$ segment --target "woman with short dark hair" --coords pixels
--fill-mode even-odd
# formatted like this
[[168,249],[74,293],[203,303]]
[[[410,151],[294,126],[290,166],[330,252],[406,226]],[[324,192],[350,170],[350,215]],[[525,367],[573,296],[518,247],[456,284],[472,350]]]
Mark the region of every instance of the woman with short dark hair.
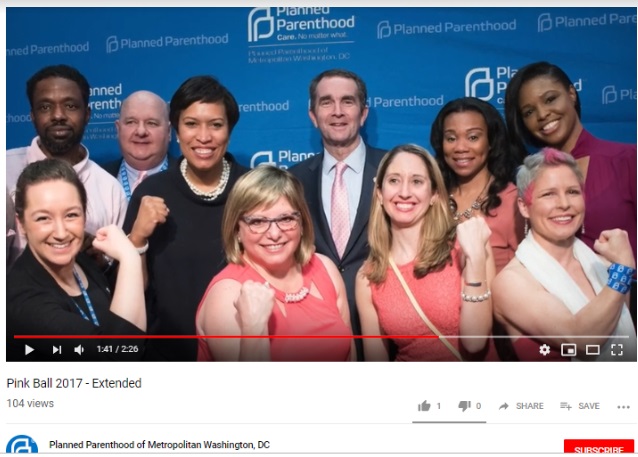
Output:
[[[197,306],[209,282],[225,265],[221,232],[221,220],[228,193],[238,178],[248,170],[239,164],[227,150],[231,133],[239,118],[238,105],[231,93],[212,76],[196,76],[184,81],[171,98],[169,116],[183,156],[174,166],[143,181],[134,192],[128,207],[124,228],[130,232],[130,239],[137,247],[148,250],[145,255],[147,271],[147,295],[149,302],[149,333],[156,335],[195,335],[194,319]],[[161,360],[196,360],[197,341],[186,339],[153,339],[149,347],[147,358]]]

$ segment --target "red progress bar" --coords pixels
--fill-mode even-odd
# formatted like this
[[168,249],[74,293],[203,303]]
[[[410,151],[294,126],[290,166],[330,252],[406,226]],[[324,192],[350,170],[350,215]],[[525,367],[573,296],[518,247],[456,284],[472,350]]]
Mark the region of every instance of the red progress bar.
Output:
[[239,338],[252,339],[259,339],[263,338],[270,339],[384,339],[388,338],[397,339],[438,339],[437,335],[364,335],[319,335],[315,336],[311,335],[253,335],[240,336],[232,335],[195,335],[191,336],[187,335],[14,335],[14,339],[235,339]]

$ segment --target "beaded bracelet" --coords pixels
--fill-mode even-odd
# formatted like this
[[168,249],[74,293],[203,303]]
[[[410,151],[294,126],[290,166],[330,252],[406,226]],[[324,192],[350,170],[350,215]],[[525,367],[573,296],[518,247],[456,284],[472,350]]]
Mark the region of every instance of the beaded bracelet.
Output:
[[[145,245],[141,247],[137,247],[134,245],[133,245],[139,255],[143,255],[144,254],[148,251],[149,247],[149,243],[148,240],[147,240]],[[126,236],[128,237],[130,241],[130,234]]]
[[466,294],[463,292],[461,292],[461,297],[463,301],[468,302],[481,302],[485,301],[489,299],[491,295],[491,291],[488,289],[485,294],[479,295],[470,295]]
[[608,268],[609,276],[607,286],[616,291],[622,294],[626,294],[629,291],[631,282],[636,269],[619,264],[614,263]]

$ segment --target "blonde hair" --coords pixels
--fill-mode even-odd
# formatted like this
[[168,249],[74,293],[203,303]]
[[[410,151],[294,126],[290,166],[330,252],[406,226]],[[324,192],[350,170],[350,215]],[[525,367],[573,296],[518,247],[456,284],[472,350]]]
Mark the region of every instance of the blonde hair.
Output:
[[314,244],[314,231],[307,204],[304,198],[303,188],[298,179],[288,172],[284,170],[271,165],[261,165],[242,176],[232,188],[225,206],[222,221],[222,237],[226,258],[229,263],[243,265],[242,258],[243,250],[237,235],[240,219],[247,213],[259,207],[271,207],[282,197],[286,198],[295,211],[299,212],[301,216],[301,241],[295,252],[295,261],[304,266],[309,261],[315,249]]
[[[451,261],[451,253],[456,231],[447,203],[447,192],[441,172],[435,160],[428,151],[418,145],[408,144],[397,146],[387,153],[380,163],[375,180],[376,189],[381,190],[389,166],[399,153],[405,153],[414,154],[423,160],[430,179],[432,193],[439,196],[433,203],[426,215],[421,228],[421,234],[414,267],[414,273],[417,278],[423,277],[430,272],[439,270],[447,263]],[[389,264],[389,258],[392,242],[391,221],[380,202],[378,192],[375,192],[372,199],[370,217],[368,229],[368,240],[370,247],[370,252],[365,264],[364,273],[370,282],[377,284],[384,282]]]

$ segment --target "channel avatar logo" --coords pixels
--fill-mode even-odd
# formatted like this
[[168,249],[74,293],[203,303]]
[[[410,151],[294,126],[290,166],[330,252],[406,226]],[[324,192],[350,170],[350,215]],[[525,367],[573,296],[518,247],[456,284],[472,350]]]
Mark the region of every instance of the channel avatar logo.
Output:
[[35,441],[30,437],[26,435],[17,435],[12,438],[9,441],[6,448],[6,453],[38,453],[38,447]]

